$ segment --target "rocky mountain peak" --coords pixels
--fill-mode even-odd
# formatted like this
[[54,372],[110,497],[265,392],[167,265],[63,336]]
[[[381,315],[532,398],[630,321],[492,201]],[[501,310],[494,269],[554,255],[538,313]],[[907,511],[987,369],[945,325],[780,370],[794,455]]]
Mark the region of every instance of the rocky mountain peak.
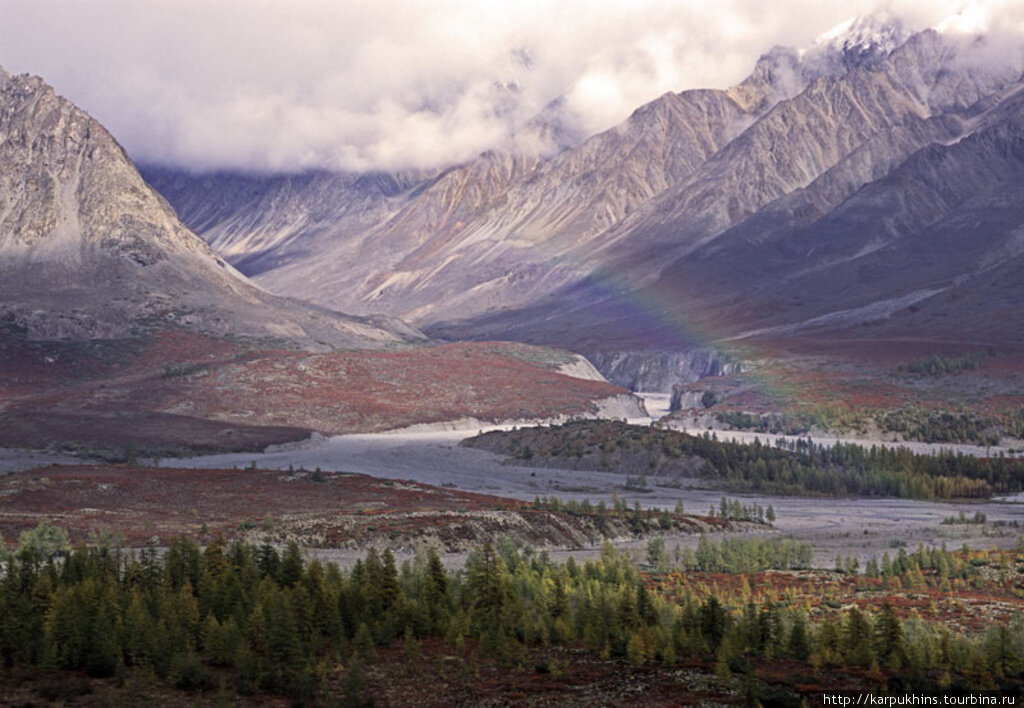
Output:
[[741,106],[750,111],[761,112],[779,102],[793,98],[800,93],[813,81],[821,77],[840,77],[853,70],[873,67],[881,62],[913,36],[898,17],[884,13],[851,18],[819,36],[809,47],[798,49],[786,46],[776,46],[760,57],[749,77],[728,92]]
[[0,81],[0,215],[0,253],[6,261],[22,259],[34,262],[74,263],[111,254],[144,266],[163,260],[169,252],[199,254],[216,262],[217,258],[205,243],[179,224],[168,204],[144,184],[123,150],[113,137],[87,114],[57,94],[40,78],[26,75],[12,76],[5,73]]
[[530,120],[511,138],[516,150],[530,154],[550,155],[579,144],[587,137],[580,128],[580,119],[569,106],[564,96],[559,96],[548,103],[539,114]]
[[36,76],[0,74],[0,322],[37,339],[86,339],[130,336],[173,325],[212,333],[274,338],[303,346],[381,346],[422,336],[405,326],[353,318],[270,295],[247,280],[179,221],[170,205],[145,183],[119,143],[96,121]]
[[752,73],[741,83],[731,88],[727,92],[734,101],[747,112],[755,113],[762,112],[779,102],[795,96],[805,88],[811,77],[805,76],[798,51],[790,47],[776,46],[759,58]]
[[884,59],[907,40],[912,34],[896,16],[886,13],[853,17],[820,35],[805,55],[808,60],[823,59],[838,63],[847,69],[871,66]]

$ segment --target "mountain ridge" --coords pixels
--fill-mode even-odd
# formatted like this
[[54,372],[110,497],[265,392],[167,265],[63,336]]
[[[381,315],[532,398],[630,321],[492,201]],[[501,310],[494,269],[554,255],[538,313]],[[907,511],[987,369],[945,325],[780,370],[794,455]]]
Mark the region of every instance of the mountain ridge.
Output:
[[107,338],[133,335],[162,326],[183,326],[213,333],[270,338],[316,347],[391,346],[424,339],[422,335],[400,322],[351,317],[273,295],[251,283],[180,222],[167,201],[144,182],[117,141],[96,121],[59,95],[40,78],[0,72],[0,293],[0,319],[34,339]]
[[[201,450],[257,450],[270,444],[306,439],[311,435],[377,431],[412,425],[446,425],[472,417],[478,421],[561,419],[574,416],[644,416],[642,401],[605,380],[577,355],[514,343],[472,343],[452,345],[428,341],[420,331],[387,316],[355,317],[271,294],[247,280],[179,221],[167,202],[145,183],[117,141],[89,115],[58,95],[41,78],[0,74],[0,369],[0,446],[49,447],[128,460],[142,448],[152,455],[178,455]],[[385,194],[397,184],[363,182],[369,191]]]
[[[406,317],[435,336],[463,339],[509,338],[570,348],[587,354],[657,350],[678,350],[761,331],[857,327],[895,306],[898,321],[917,326],[908,311],[932,306],[916,300],[918,293],[949,286],[874,277],[872,254],[885,259],[910,223],[870,220],[877,206],[857,196],[898,172],[932,167],[917,154],[957,143],[1016,107],[1011,98],[1022,88],[1021,68],[1008,60],[992,65],[985,37],[960,37],[932,30],[910,33],[891,17],[888,21],[857,20],[803,51],[776,48],[763,55],[748,78],[728,90],[694,90],[667,94],[637,109],[624,123],[547,157],[495,149],[396,195],[378,222],[358,232],[343,220],[310,241],[308,255],[269,248],[280,265],[257,276],[268,288],[359,312],[375,309]],[[854,250],[836,244],[827,263],[829,215],[846,215],[856,208],[873,230]],[[978,265],[969,259],[994,257],[968,248],[960,260],[948,249],[942,254],[963,289]],[[787,286],[752,280],[766,298],[747,307],[743,291],[761,261]],[[631,322],[635,301],[659,302],[662,311]],[[850,286],[835,290],[818,271],[831,273]],[[702,336],[681,334],[692,323]],[[910,253],[899,256],[905,267],[913,267]],[[931,208],[924,198],[909,210]]]

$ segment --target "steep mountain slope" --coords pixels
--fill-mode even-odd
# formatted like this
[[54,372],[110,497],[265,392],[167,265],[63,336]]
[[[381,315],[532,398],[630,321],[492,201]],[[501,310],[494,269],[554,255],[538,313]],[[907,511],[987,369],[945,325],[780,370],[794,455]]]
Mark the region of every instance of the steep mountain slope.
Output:
[[[658,303],[660,321],[648,321],[629,310],[618,311],[583,287],[562,293],[559,301],[473,323],[481,337],[495,330],[526,340],[581,344],[598,352],[641,343],[654,348],[671,346],[678,330],[694,329],[732,340],[786,336],[916,337],[969,343],[1024,344],[1024,282],[1018,279],[1024,263],[1024,95],[1018,92],[977,122],[972,133],[948,145],[931,144],[915,152],[889,174],[859,190],[818,219],[773,204],[667,267],[658,281],[629,296],[635,301]],[[609,355],[591,354],[601,367]],[[577,333],[588,329],[594,333],[588,340]]]
[[[659,389],[684,369],[719,370],[728,363],[703,355],[678,356],[701,340],[845,328],[901,313],[898,326],[935,330],[926,318],[940,291],[972,303],[994,284],[975,275],[1012,267],[1012,225],[1019,224],[1014,187],[1019,158],[1009,144],[1022,70],[1010,57],[997,58],[984,39],[928,31],[910,34],[896,21],[860,19],[827,34],[805,52],[776,47],[762,58],[748,80],[727,91],[689,91],[665,96],[639,109],[622,125],[551,156],[496,150],[389,197],[377,223],[361,231],[348,216],[325,230],[308,253],[279,258],[257,278],[270,289],[361,312],[376,310],[401,315],[442,337],[482,339],[499,337],[562,346],[585,352],[619,383],[637,384],[646,366]],[[195,188],[175,191],[174,202],[184,213],[203,197]],[[234,223],[245,207],[224,203],[210,224]],[[1010,290],[985,298],[1015,303],[1013,280],[1003,280]],[[974,316],[960,307],[940,310],[968,320]],[[1005,123],[1006,139],[984,138]],[[1017,340],[992,330],[1003,341]]]
[[[660,287],[684,300],[683,291],[706,292],[713,283],[716,295],[703,301],[736,325],[755,328],[744,336],[860,326],[863,334],[906,332],[981,341],[1024,343],[1023,287],[1006,276],[1021,269],[1024,239],[1024,93],[1018,91],[976,121],[972,133],[949,145],[932,144],[918,151],[887,176],[863,188],[835,210],[801,228],[780,232],[744,225],[722,236],[713,247],[682,260],[665,272]],[[751,318],[728,304],[741,294],[767,304],[772,310]],[[825,291],[832,293],[831,299],[807,297]]]
[[12,77],[0,69],[0,319],[38,339],[76,339],[127,336],[165,325],[181,325],[212,333],[278,338],[308,346],[382,347],[423,338],[404,324],[349,317],[271,295],[250,283],[179,222],[169,205],[145,184],[119,145],[95,120],[53,92],[41,79],[25,76]]
[[[1011,67],[986,68],[972,61],[971,48],[957,45],[931,31],[914,36],[879,64],[838,77],[819,77],[794,98],[781,102],[714,156],[688,180],[656,197],[590,244],[591,252],[613,275],[617,290],[609,297],[606,279],[583,280],[526,309],[431,329],[455,337],[471,332],[486,337],[497,331],[527,340],[608,349],[630,343],[635,347],[684,346],[675,334],[684,326],[722,337],[801,314],[780,305],[769,286],[782,278],[793,279],[808,266],[799,257],[810,249],[842,251],[832,225],[818,229],[813,237],[801,236],[803,229],[834,212],[868,218],[876,212],[870,203],[856,199],[848,206],[841,206],[881,179],[879,194],[891,189],[885,179],[906,164],[906,172],[930,168],[912,157],[920,151],[938,150],[1017,110],[1013,98],[1020,87],[1019,71]],[[898,301],[913,294],[907,279],[866,280],[859,291],[838,289],[829,276],[793,284],[786,296],[810,305],[818,315],[861,307],[866,296],[878,301]],[[903,237],[912,226],[898,221],[872,231],[856,248],[877,252],[890,240]],[[927,221],[946,218],[939,206],[910,191],[901,196],[905,208]],[[963,276],[977,269],[972,248],[943,252],[945,267]],[[627,303],[655,302],[660,322],[637,320]],[[940,177],[947,182],[933,188],[954,191],[961,188],[955,167]],[[777,268],[761,280],[753,276],[772,263]],[[918,268],[909,256],[903,266],[912,271]],[[767,290],[759,296],[754,287],[763,281]],[[679,263],[662,275],[666,263]],[[632,293],[646,277],[646,288]]]
[[178,216],[194,230],[200,232],[213,249],[250,276],[285,265],[290,260],[315,256],[321,236],[335,240],[350,238],[387,219],[410,190],[432,177],[425,173],[354,175],[324,172],[271,176],[219,173],[195,176],[158,166],[140,166],[143,178],[178,208]]
[[[398,198],[400,204],[393,214],[378,212],[381,223],[354,236],[360,227],[354,216],[341,218],[332,230],[306,229],[302,223],[315,206],[294,215],[292,223],[309,246],[308,255],[294,254],[278,258],[282,245],[265,251],[249,243],[250,234],[234,225],[252,216],[250,206],[240,200],[220,206],[216,220],[194,218],[215,177],[190,178],[150,169],[145,174],[164,192],[189,224],[209,238],[220,240],[222,252],[242,267],[253,258],[275,258],[284,265],[258,274],[257,280],[272,290],[355,311],[401,312],[411,320],[428,322],[457,315],[521,305],[587,274],[589,265],[577,262],[578,250],[655,195],[695,172],[706,160],[751,122],[753,113],[777,100],[776,75],[766,67],[733,96],[723,91],[692,91],[667,95],[642,108],[624,124],[551,157],[511,150],[493,150],[469,164],[452,168]],[[281,212],[272,210],[257,217],[263,223],[277,221]],[[791,59],[772,57],[762,63],[767,66]],[[270,188],[271,201],[279,199],[280,187]],[[231,244],[225,244],[220,234],[232,230]]]

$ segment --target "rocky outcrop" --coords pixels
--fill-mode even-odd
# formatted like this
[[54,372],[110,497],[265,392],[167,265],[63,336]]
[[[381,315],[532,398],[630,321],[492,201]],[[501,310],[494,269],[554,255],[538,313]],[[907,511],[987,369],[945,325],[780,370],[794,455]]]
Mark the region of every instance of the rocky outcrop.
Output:
[[598,401],[596,418],[603,419],[625,420],[648,417],[648,413],[643,402],[638,396],[621,394]]
[[703,410],[709,406],[708,403],[712,403],[713,399],[707,397],[707,392],[702,390],[695,390],[679,384],[672,386],[669,410],[672,412],[683,410]]
[[143,181],[121,147],[101,125],[62,97],[38,77],[9,75],[0,69],[0,321],[34,339],[80,339],[126,337],[169,325],[224,335],[240,335],[316,347],[386,347],[424,338],[409,327],[342,315],[270,295],[247,280],[178,221],[171,207]]
[[603,381],[608,381],[600,372],[586,357],[574,353],[569,360],[558,367],[559,373],[586,380]]
[[713,349],[693,349],[685,351],[649,351],[595,352],[590,354],[590,358],[610,382],[636,392],[669,392],[675,384],[695,381],[710,376],[718,376],[739,371],[740,365],[725,355]]

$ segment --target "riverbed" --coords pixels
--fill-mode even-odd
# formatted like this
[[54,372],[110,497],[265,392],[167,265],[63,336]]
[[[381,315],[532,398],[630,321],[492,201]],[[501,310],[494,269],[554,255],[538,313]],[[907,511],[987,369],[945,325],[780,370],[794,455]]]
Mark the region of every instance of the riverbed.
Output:
[[[626,491],[624,475],[616,472],[565,470],[518,466],[493,453],[459,446],[460,441],[483,430],[504,427],[491,426],[472,429],[424,431],[321,437],[258,454],[232,454],[162,461],[165,466],[215,467],[306,468],[362,473],[384,478],[402,479],[526,500],[553,495],[559,498],[611,502],[613,495],[625,499],[631,507],[637,501],[645,508],[674,508],[680,499],[688,513],[707,513],[710,506],[717,506],[724,493],[708,487],[705,480],[684,480],[681,486],[670,486],[648,477],[649,492]],[[869,557],[898,552],[899,547],[936,546],[1015,547],[1024,521],[1024,497],[966,503],[945,503],[889,498],[833,498],[730,494],[745,504],[772,505],[777,518],[772,533],[810,542],[815,546],[815,565],[830,568],[836,555],[856,557],[863,564]],[[987,516],[987,524],[942,524],[943,519],[957,516],[961,510],[970,518],[980,511]],[[667,538],[667,547],[695,545],[696,537]]]

